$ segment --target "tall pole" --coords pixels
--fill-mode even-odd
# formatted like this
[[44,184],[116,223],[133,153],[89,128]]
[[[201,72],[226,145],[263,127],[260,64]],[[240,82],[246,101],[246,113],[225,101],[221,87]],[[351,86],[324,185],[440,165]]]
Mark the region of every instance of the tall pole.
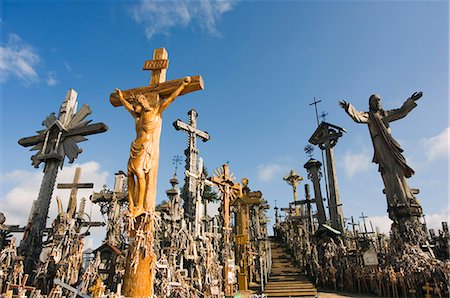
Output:
[[[328,173],[324,172],[324,176],[326,193],[327,204],[329,205],[330,204],[329,199],[330,198],[328,186],[328,179],[327,174]],[[317,104],[321,102],[321,100],[318,100],[318,102],[314,96],[314,102],[309,105],[314,105],[315,109],[315,112],[317,124],[318,127],[320,125],[319,121],[319,117],[317,108]],[[325,169],[327,166],[327,164],[325,164],[325,160],[323,150],[321,150],[321,160],[323,165],[324,163]]]

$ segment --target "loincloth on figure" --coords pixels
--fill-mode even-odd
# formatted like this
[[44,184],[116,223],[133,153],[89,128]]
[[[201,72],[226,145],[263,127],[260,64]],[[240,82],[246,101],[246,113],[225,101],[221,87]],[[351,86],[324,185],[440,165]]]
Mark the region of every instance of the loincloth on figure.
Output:
[[151,169],[151,160],[153,151],[153,147],[150,141],[143,143],[136,142],[136,139],[131,143],[130,150],[130,157],[128,163],[128,171],[129,171],[137,175],[142,172],[145,174],[149,173]]

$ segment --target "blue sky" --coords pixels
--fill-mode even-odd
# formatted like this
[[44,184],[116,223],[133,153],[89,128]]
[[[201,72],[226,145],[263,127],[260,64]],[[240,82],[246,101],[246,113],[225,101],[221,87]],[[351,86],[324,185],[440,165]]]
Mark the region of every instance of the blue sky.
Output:
[[[77,90],[79,104],[89,104],[94,112],[89,118],[109,125],[108,133],[92,136],[80,146],[84,150],[76,162],[86,168],[86,179],[95,181],[97,191],[105,183],[112,188],[114,172],[126,169],[129,146],[134,137],[134,121],[125,110],[109,105],[109,95],[116,87],[126,89],[148,85],[149,73],[141,70],[144,61],[150,59],[155,48],[165,47],[169,54],[168,80],[191,75],[203,75],[206,90],[180,97],[164,112],[160,151],[160,166],[158,180],[158,201],[164,199],[173,170],[172,159],[174,155],[182,155],[186,145],[186,134],[174,130],[171,123],[179,118],[187,122],[187,111],[194,107],[199,113],[198,127],[211,135],[211,141],[198,143],[200,152],[210,172],[229,160],[231,170],[237,178],[249,177],[251,189],[261,190],[269,203],[285,207],[292,197],[291,188],[281,179],[292,168],[301,174],[307,180],[303,165],[309,157],[302,150],[316,127],[314,111],[309,105],[315,98],[322,100],[317,109],[328,112],[327,121],[348,129],[335,148],[339,189],[346,217],[359,216],[361,211],[370,216],[375,223],[387,229],[386,201],[381,191],[383,187],[376,165],[371,164],[372,148],[367,128],[353,122],[338,106],[337,101],[344,98],[361,110],[367,110],[369,96],[374,93],[382,94],[384,109],[397,108],[415,91],[424,91],[424,96],[408,117],[392,124],[392,133],[405,150],[405,156],[417,174],[410,179],[410,185],[421,190],[419,197],[428,221],[435,227],[448,217],[449,207],[449,117],[449,74],[449,8],[448,1],[205,1],[64,1],[1,1],[0,94],[1,98],[0,211],[6,212],[9,224],[25,222],[31,201],[36,198],[41,170],[31,168],[30,161],[31,152],[16,143],[19,138],[31,135],[41,128],[40,123],[51,112],[57,112],[68,88]],[[66,163],[64,179],[71,179],[73,168]],[[315,157],[321,156],[316,148]]]

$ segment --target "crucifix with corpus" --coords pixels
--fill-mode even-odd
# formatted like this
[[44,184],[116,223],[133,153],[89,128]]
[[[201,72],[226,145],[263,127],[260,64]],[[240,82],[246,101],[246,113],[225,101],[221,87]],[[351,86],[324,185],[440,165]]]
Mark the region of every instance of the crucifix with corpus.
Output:
[[[122,91],[118,89],[110,95],[110,101],[113,106],[124,106],[130,113],[135,120],[136,128],[136,137],[131,145],[128,166],[128,192],[129,210],[131,214],[137,221],[142,223],[146,232],[153,237],[154,227],[153,217],[139,216],[154,212],[156,196],[156,187],[159,159],[159,143],[162,124],[162,112],[179,96],[191,92],[203,89],[203,80],[201,76],[190,76],[180,79],[165,81],[168,64],[168,53],[163,47],[154,50],[153,60],[145,61],[143,70],[151,70],[150,85]],[[153,295],[153,285],[155,262],[156,257],[152,249],[153,239],[145,239],[147,252],[137,249],[139,255],[137,260],[131,260],[130,255],[127,261],[127,266],[124,281],[124,296],[140,297]],[[131,268],[133,262],[137,262],[137,267]],[[130,231],[133,238],[137,231]],[[144,222],[144,218],[148,218],[148,222]],[[133,242],[131,246],[139,244]]]
[[223,246],[224,248],[222,253],[224,262],[224,272],[225,286],[224,292],[226,297],[233,295],[235,281],[234,259],[232,252],[230,239],[231,237],[230,214],[230,203],[237,197],[242,197],[242,189],[240,184],[234,182],[235,179],[229,170],[228,164],[223,164],[221,168],[214,171],[214,175],[210,179],[213,184],[218,188],[221,193],[221,206],[223,221]]

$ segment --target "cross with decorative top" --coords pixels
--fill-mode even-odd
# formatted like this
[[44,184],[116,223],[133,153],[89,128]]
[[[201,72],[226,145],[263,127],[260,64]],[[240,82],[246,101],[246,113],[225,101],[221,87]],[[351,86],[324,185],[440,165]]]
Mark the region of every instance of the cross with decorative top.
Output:
[[[196,173],[204,170],[197,167],[198,154],[199,152],[196,145],[196,139],[199,138],[204,142],[208,141],[211,138],[207,132],[197,129],[197,113],[195,109],[191,109],[188,113],[189,121],[187,124],[178,119],[173,124],[176,130],[182,130],[188,134],[188,148],[185,150],[186,162],[185,170],[191,173]],[[192,176],[186,175],[184,189],[187,196],[184,200],[184,204],[185,214],[189,220],[193,220],[195,217],[195,205],[197,185],[197,180]]]

